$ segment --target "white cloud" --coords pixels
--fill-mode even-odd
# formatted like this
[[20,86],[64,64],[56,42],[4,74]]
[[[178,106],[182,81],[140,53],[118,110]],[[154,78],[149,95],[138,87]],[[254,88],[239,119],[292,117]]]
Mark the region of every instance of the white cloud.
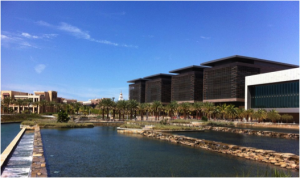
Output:
[[1,39],[4,40],[2,39],[7,39],[10,38],[5,35],[2,35],[1,33]]
[[139,47],[135,45],[121,44],[114,42],[112,42],[108,40],[98,40],[91,37],[87,31],[84,31],[77,27],[64,22],[61,22],[59,26],[52,25],[46,22],[42,21],[35,22],[40,25],[49,27],[57,29],[63,31],[67,32],[76,37],[79,38],[87,40],[94,42],[108,45],[125,47],[132,48],[137,48]]
[[64,31],[69,32],[75,36],[79,38],[88,39],[90,39],[90,35],[86,32],[84,32],[80,29],[76,27],[66,23],[62,22],[58,28],[59,30],[63,30]]
[[35,70],[37,73],[41,73],[46,67],[44,64],[40,64],[36,66],[35,65]]
[[200,38],[205,39],[210,39],[210,37],[200,36]]
[[24,37],[31,39],[37,39],[48,38],[52,38],[57,36],[57,34],[44,34],[40,36],[32,35],[28,33],[23,32],[21,35]]
[[25,35],[26,36],[30,34],[26,34],[20,35],[6,32],[2,32],[6,34],[4,35],[5,34],[1,34],[1,38],[2,42],[1,44],[2,46],[10,48],[10,47],[23,48],[29,48],[27,47],[34,48],[39,48],[37,47],[36,46],[32,44],[20,37],[21,36]]

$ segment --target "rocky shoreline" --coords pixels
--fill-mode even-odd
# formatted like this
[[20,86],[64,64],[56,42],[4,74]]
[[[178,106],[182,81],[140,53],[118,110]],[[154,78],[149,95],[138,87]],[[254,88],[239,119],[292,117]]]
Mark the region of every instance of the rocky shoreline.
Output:
[[293,133],[284,133],[280,132],[266,131],[255,130],[247,129],[240,129],[224,127],[206,126],[204,126],[203,129],[206,130],[210,130],[224,132],[228,132],[242,134],[256,135],[261,136],[277,137],[281,138],[292,139],[299,139],[299,134]]
[[143,136],[149,137],[157,139],[169,141],[173,143],[185,145],[197,148],[200,148],[220,153],[234,155],[232,156],[244,157],[242,158],[263,162],[273,164],[280,167],[295,170],[299,170],[299,156],[291,153],[284,153],[276,152],[272,150],[267,150],[259,149],[251,147],[246,147],[229,144],[201,139],[193,138],[184,136],[161,132],[156,132],[151,130],[133,129],[121,129],[117,132],[124,133],[131,133],[140,134]]

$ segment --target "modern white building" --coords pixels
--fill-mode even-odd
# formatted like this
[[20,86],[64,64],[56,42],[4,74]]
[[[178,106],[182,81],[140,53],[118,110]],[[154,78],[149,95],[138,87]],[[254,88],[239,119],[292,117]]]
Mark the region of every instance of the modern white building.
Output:
[[248,108],[257,109],[262,108],[267,110],[276,109],[280,113],[285,113],[292,114],[295,118],[299,118],[299,85],[300,73],[299,68],[293,68],[295,69],[290,69],[267,73],[254,75],[246,77],[245,82],[245,109],[250,109]]

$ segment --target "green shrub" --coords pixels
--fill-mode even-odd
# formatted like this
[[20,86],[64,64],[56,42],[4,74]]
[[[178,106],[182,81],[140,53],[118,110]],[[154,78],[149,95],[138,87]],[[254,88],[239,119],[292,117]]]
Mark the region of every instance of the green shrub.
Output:
[[68,117],[68,114],[63,110],[59,112],[58,115],[57,122],[64,123],[62,122],[67,123],[70,119],[70,117]]
[[205,116],[203,116],[202,119],[202,121],[206,121],[204,122],[208,121],[208,118]]
[[160,121],[160,124],[165,125],[169,124],[168,123],[168,119],[164,119]]

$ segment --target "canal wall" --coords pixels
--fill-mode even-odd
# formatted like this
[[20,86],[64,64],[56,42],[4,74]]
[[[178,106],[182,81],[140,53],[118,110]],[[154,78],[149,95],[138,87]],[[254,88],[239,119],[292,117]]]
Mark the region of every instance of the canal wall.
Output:
[[225,127],[206,126],[205,126],[202,128],[205,130],[210,130],[223,132],[227,132],[243,134],[255,135],[262,136],[277,137],[281,138],[294,139],[299,139],[299,134],[295,133],[284,133],[280,132],[266,131],[255,130],[247,129],[241,129]]
[[185,145],[197,148],[200,148],[220,153],[227,154],[244,158],[272,164],[285,168],[299,170],[299,156],[291,153],[282,153],[276,152],[272,150],[267,150],[259,149],[251,147],[246,147],[234,145],[218,142],[201,139],[199,139],[178,135],[170,134],[168,133],[156,132],[148,130],[149,131],[138,131],[135,133],[139,133],[144,136],[162,140],[166,140],[173,143]]
[[34,131],[34,135],[33,152],[33,158],[31,168],[31,177],[48,177],[47,175],[46,162],[44,156],[43,145],[39,126],[36,126]]
[[2,171],[4,164],[7,162],[8,158],[11,154],[14,149],[17,145],[19,141],[25,132],[26,128],[23,128],[12,141],[1,154],[1,171]]

